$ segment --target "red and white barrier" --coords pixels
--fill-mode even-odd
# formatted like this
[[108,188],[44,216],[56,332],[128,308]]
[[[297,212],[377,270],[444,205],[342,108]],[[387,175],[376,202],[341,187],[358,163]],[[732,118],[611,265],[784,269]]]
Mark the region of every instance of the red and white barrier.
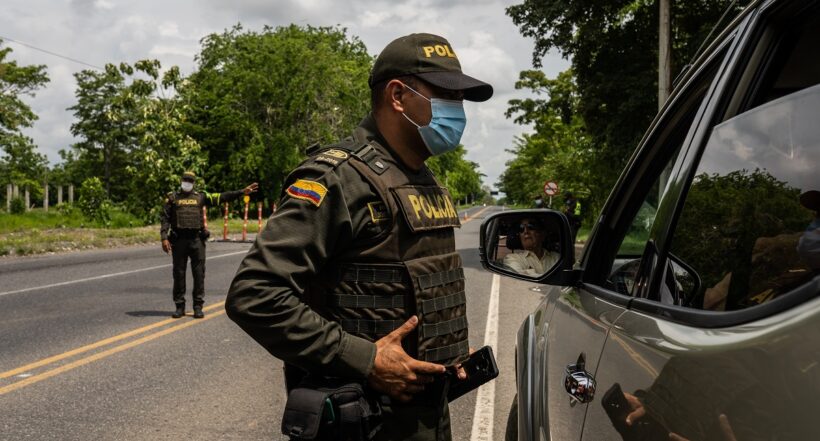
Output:
[[[241,241],[245,242],[249,242],[248,237],[248,229],[250,205],[250,198],[246,196],[244,202],[243,221]],[[228,237],[229,223],[229,218],[230,212],[229,203],[224,203],[223,213],[223,232],[221,241],[233,241]],[[263,202],[257,202],[257,218],[258,228],[257,233],[261,232],[263,225],[262,217],[263,207]],[[275,204],[273,204],[273,211],[277,210]]]

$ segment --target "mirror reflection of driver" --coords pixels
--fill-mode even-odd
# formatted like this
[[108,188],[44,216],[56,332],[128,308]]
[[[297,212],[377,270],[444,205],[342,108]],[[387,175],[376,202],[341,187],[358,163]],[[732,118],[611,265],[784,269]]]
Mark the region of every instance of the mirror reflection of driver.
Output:
[[[518,249],[517,244],[512,246],[513,252],[504,257],[504,264],[513,270],[521,274],[535,276],[541,276],[550,270],[560,259],[560,254],[546,249],[544,245],[546,235],[544,226],[540,219],[530,217],[525,217],[519,222],[515,231],[510,234],[516,234],[523,249]],[[508,245],[514,243],[516,241],[508,241]]]

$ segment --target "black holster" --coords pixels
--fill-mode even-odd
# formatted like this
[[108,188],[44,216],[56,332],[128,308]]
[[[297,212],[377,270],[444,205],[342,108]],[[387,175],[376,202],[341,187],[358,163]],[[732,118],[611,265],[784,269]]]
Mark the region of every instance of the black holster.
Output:
[[319,378],[308,376],[289,392],[282,420],[282,433],[294,441],[305,440],[336,441],[371,441],[381,426],[381,408],[375,396],[369,398],[363,384],[335,379]]

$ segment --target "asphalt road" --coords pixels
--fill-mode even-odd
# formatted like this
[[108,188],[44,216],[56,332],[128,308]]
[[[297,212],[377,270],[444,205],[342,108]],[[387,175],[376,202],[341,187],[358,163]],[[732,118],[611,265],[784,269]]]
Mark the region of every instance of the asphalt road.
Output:
[[[226,290],[249,244],[209,242],[208,247],[205,320],[171,318],[171,262],[157,244],[115,250],[91,251],[30,258],[0,258],[0,440],[284,440],[278,431],[285,398],[280,362],[264,351],[225,316],[223,306]],[[451,405],[453,437],[457,440],[503,439],[504,429],[514,393],[514,341],[519,324],[541,299],[532,284],[504,278],[500,279],[497,318],[496,355],[501,373],[494,385],[466,395]],[[493,332],[487,332],[488,314],[494,275],[482,270],[478,257],[478,231],[481,219],[500,207],[470,209],[469,218],[457,232],[457,246],[464,260],[467,288],[471,346],[480,347]],[[476,405],[480,393],[482,405]]]

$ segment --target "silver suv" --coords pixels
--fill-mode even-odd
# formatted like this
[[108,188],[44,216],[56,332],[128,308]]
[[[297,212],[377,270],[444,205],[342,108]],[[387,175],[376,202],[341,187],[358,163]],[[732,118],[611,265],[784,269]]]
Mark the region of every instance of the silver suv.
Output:
[[517,395],[508,426],[508,438],[523,440],[689,440],[693,441],[820,440],[820,103],[820,5],[814,0],[754,2],[726,29],[687,72],[647,132],[612,191],[577,261],[566,216],[549,210],[506,211],[488,218],[481,227],[482,264],[493,272],[550,285],[541,304],[524,322],[518,334],[516,356]]

